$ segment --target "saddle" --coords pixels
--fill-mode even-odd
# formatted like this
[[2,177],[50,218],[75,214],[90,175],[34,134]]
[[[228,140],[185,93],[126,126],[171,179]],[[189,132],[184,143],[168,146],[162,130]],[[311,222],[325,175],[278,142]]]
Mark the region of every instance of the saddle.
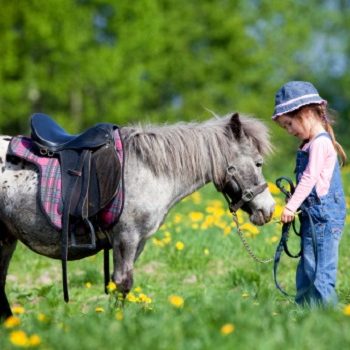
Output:
[[[63,208],[62,213],[62,252],[61,256],[62,264],[64,295],[64,300],[69,302],[67,276],[68,249],[81,249],[96,250],[96,237],[94,225],[98,224],[96,220],[97,214],[110,203],[116,194],[121,176],[122,168],[114,146],[114,132],[118,126],[107,123],[100,123],[93,126],[78,135],[70,135],[47,115],[38,113],[31,117],[31,137],[37,150],[42,156],[51,157],[57,157],[61,167]],[[81,235],[82,227],[84,233]]]

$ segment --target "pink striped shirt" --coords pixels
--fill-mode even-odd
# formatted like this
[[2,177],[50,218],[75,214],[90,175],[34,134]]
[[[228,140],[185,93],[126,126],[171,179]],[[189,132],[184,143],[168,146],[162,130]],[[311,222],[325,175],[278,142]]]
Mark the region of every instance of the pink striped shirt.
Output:
[[294,193],[286,207],[293,212],[296,212],[299,207],[311,192],[314,186],[316,186],[316,192],[319,197],[327,194],[330,186],[330,182],[332,177],[335,164],[337,160],[337,154],[331,140],[327,137],[320,136],[319,138],[314,138],[303,146],[302,150],[307,151],[309,148],[309,161],[307,166],[302,175]]

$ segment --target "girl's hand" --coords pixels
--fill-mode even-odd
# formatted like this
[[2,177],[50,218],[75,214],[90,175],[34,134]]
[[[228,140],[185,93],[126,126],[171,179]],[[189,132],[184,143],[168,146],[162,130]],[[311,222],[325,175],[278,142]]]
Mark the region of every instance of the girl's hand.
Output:
[[286,223],[290,222],[294,219],[295,213],[291,211],[287,208],[285,207],[283,210],[282,214],[281,215],[281,221],[282,223]]

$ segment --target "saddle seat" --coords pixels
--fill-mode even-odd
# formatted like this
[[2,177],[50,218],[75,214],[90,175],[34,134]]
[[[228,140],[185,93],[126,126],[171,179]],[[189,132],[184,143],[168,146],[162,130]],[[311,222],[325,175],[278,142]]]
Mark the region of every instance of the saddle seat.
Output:
[[31,127],[32,137],[36,142],[40,144],[41,152],[45,153],[45,149],[49,152],[57,152],[68,149],[73,149],[77,150],[82,149],[94,149],[106,144],[110,138],[109,127],[110,124],[106,124],[100,123],[93,126],[80,134],[74,135],[69,134],[47,115],[40,113],[35,113],[31,119]]

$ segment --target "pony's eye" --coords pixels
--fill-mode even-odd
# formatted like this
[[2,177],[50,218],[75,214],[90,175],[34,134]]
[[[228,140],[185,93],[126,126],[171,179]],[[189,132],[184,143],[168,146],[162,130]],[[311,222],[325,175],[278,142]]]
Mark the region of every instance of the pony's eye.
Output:
[[263,161],[257,161],[256,164],[257,167],[262,167],[263,163]]

